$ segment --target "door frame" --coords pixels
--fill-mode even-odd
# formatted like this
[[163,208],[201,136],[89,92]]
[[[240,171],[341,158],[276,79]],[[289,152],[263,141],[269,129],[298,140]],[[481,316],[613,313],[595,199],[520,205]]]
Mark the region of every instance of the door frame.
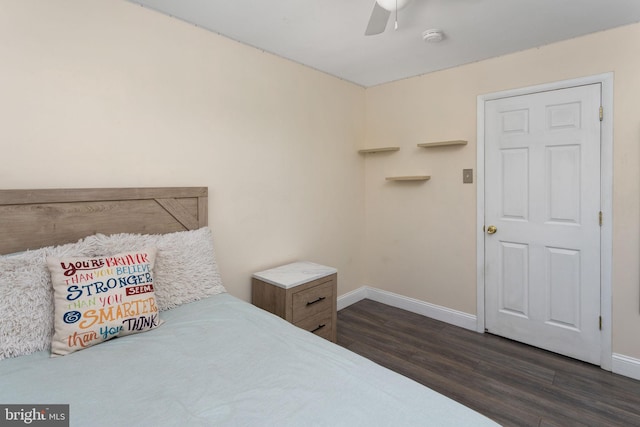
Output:
[[485,205],[484,195],[485,189],[485,102],[497,99],[600,83],[602,90],[602,105],[604,112],[601,124],[601,208],[604,218],[601,230],[601,315],[602,319],[601,368],[610,371],[612,370],[612,246],[613,224],[612,206],[613,186],[613,86],[614,74],[612,72],[602,74],[509,90],[477,96],[477,157],[476,161],[477,181],[477,222],[476,226],[477,280],[477,332],[485,333],[485,251],[484,244],[485,234],[483,230]]

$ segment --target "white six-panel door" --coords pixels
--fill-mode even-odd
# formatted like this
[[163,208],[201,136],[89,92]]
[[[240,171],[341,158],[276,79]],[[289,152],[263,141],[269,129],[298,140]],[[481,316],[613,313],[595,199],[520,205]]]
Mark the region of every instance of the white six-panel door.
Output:
[[600,126],[601,84],[582,86],[487,101],[485,105],[485,226],[487,231],[497,231],[485,235],[485,326],[489,332],[596,364],[601,364],[600,308]]

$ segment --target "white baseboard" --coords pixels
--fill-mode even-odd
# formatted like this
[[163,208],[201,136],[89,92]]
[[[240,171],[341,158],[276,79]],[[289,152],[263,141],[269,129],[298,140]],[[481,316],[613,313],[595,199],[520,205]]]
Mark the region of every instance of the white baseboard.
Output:
[[337,310],[339,311],[357,302],[367,298],[367,287],[363,286],[355,290],[342,295],[337,298]]
[[621,375],[626,376],[640,381],[640,359],[638,359],[623,355],[614,353],[612,356],[612,372]]
[[457,326],[475,331],[476,329],[477,317],[473,315],[404,296],[375,288],[365,286],[338,297],[338,311],[365,298],[391,306],[399,308]]

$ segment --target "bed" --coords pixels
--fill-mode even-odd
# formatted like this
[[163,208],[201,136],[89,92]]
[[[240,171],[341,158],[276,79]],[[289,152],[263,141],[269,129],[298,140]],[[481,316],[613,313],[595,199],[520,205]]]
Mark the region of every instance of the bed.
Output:
[[[0,405],[24,405],[25,412],[34,405],[68,404],[70,426],[194,426],[227,425],[250,426],[386,426],[487,426],[496,424],[470,409],[425,387],[234,297],[218,285],[207,288],[208,295],[183,293],[160,292],[162,282],[179,287],[189,285],[193,268],[183,283],[170,275],[181,268],[170,266],[168,244],[175,236],[208,235],[207,220],[208,193],[205,187],[176,188],[25,190],[0,190],[0,266],[14,264],[44,247],[73,247],[74,242],[92,242],[80,255],[100,256],[95,251],[114,251],[131,240],[110,241],[112,236],[157,236],[159,244],[153,269],[159,269],[155,282],[161,323],[145,332],[123,336],[52,358],[50,349],[41,346],[23,355],[11,354],[0,361]],[[5,346],[11,341],[10,308],[0,305],[0,345]],[[199,260],[208,276],[219,274],[211,251],[212,264]],[[5,276],[0,270],[0,286],[10,286]],[[171,267],[161,271],[161,260]],[[95,241],[105,244],[97,249]],[[31,300],[25,311],[35,305]]]

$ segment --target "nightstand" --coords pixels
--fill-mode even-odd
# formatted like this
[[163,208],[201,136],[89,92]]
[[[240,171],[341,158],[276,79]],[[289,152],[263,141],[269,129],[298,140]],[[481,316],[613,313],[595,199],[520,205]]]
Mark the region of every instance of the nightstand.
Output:
[[252,303],[258,307],[277,315],[299,327],[336,343],[337,335],[337,269],[310,262],[296,262],[256,273],[252,277]]

